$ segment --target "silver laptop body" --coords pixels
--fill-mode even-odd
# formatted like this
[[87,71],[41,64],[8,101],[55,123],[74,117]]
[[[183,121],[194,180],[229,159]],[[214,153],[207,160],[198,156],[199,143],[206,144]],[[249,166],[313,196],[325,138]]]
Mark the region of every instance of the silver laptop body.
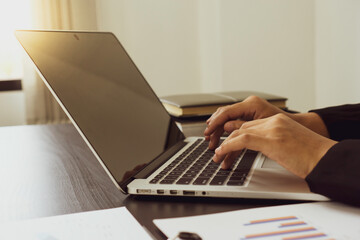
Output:
[[122,45],[112,33],[98,32],[54,31],[22,31],[16,31],[16,36],[36,67],[41,77],[117,187],[124,193],[146,195],[192,196],[205,197],[256,198],[307,200],[328,200],[323,196],[311,193],[305,181],[297,177],[260,153],[245,149],[239,159],[229,171],[221,170],[218,164],[212,162],[212,152],[208,150],[203,138],[195,137],[185,138],[163,106]]

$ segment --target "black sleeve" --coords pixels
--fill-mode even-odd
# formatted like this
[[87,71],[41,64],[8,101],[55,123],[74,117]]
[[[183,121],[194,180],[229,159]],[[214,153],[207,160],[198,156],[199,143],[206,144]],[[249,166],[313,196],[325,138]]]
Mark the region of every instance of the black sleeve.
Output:
[[330,135],[330,138],[334,140],[339,141],[346,139],[360,139],[360,104],[349,104],[345,105],[320,109],[309,111],[317,113],[321,117],[325,124]]
[[360,206],[360,140],[345,140],[336,144],[331,148],[329,150],[306,178],[306,180],[312,192],[318,193],[328,197],[328,198],[350,204]]

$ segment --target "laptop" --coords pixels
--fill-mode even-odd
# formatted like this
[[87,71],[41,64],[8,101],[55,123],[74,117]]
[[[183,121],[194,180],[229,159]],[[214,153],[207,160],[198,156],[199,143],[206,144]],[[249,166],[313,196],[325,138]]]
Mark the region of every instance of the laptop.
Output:
[[118,189],[127,194],[208,197],[282,199],[307,200],[329,200],[324,196],[311,193],[305,181],[294,175],[260,153],[245,149],[229,171],[221,169],[219,164],[212,162],[213,152],[207,148],[208,144],[203,137],[191,137],[185,138],[152,89],[115,35],[107,32],[46,31],[18,30],[15,35],[35,65],[41,77]]

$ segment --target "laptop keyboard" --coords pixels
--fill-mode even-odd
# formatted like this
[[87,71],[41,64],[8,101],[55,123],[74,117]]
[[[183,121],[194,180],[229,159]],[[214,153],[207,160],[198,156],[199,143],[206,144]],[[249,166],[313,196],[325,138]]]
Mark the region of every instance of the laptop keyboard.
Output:
[[220,164],[213,162],[212,159],[214,151],[208,149],[208,142],[202,139],[198,139],[185,151],[173,161],[162,171],[152,179],[150,181],[151,184],[181,184],[186,185],[190,184],[195,185],[218,185],[239,186],[243,185],[257,155],[257,152],[250,150],[243,150],[246,151],[242,158],[237,159],[229,169],[225,170],[220,168]]

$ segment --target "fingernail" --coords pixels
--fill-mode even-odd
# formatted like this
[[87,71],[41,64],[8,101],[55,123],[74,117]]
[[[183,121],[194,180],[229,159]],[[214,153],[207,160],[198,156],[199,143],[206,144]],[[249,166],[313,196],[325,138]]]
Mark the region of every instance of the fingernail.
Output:
[[222,162],[221,164],[221,168],[224,169],[226,169],[225,166],[226,168],[225,163],[226,162]]
[[219,147],[215,149],[215,153],[217,154],[221,153],[222,148],[220,145]]

